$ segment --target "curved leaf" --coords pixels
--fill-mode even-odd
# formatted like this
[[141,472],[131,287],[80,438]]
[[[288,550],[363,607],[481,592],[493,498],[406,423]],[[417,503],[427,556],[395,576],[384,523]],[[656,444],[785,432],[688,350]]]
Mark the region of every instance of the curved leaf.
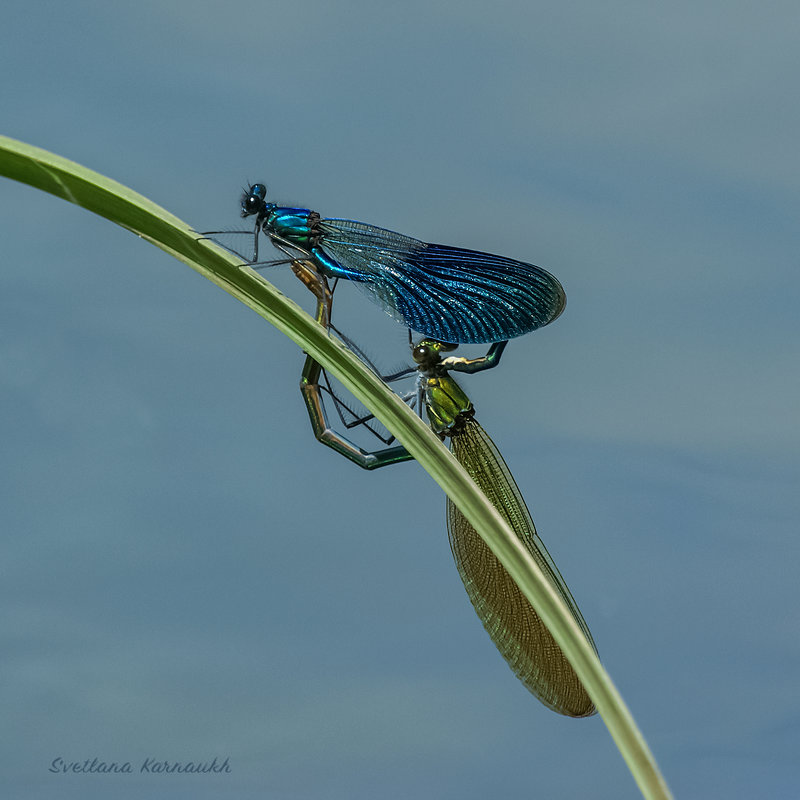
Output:
[[385,425],[439,484],[492,549],[536,609],[583,682],[645,797],[662,799],[671,797],[654,759],[617,690],[570,613],[516,536],[443,444],[409,408],[337,340],[332,338],[303,310],[230,253],[202,238],[180,219],[125,186],[66,159],[0,135],[0,174],[61,197],[122,226],[181,260],[250,307],[311,354]]

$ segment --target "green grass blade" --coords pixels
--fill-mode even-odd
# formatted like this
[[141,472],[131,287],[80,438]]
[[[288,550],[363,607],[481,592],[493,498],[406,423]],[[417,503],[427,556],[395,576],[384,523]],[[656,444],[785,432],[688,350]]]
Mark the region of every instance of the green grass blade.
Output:
[[384,424],[437,482],[489,545],[532,603],[580,677],[645,797],[661,800],[672,797],[654,759],[625,704],[570,613],[524,547],[443,444],[409,408],[337,340],[330,337],[307,313],[230,253],[202,239],[187,224],[127,187],[66,159],[0,135],[0,174],[63,198],[124,227],[181,260],[254,310],[314,357]]

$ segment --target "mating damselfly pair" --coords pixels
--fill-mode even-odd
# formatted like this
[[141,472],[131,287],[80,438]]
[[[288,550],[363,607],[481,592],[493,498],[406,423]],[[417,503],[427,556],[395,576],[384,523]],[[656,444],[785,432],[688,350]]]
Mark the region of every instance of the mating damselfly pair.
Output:
[[[411,347],[413,366],[384,380],[415,373],[416,389],[407,396],[441,438],[448,438],[453,454],[506,521],[562,599],[593,649],[592,636],[567,586],[538,535],[525,502],[501,454],[475,418],[472,403],[450,372],[476,373],[497,366],[507,341],[549,324],[563,312],[566,297],[559,281],[543,268],[500,256],[420,241],[394,232],[351,220],[327,219],[308,209],[279,206],[266,201],[266,185],[258,183],[245,190],[241,201],[242,217],[255,217],[253,230],[232,232],[253,236],[251,267],[259,268],[282,262],[291,264],[293,271],[317,298],[317,321],[332,330],[332,293],[327,279],[351,281],[398,321],[425,337]],[[447,499],[447,526],[453,556],[470,600],[493,642],[522,683],[544,704],[562,714],[579,717],[595,713],[591,699],[553,637],[507,571],[455,505]],[[301,387],[316,437],[364,469],[374,469],[412,459],[406,450],[385,437],[383,449],[366,450],[331,427],[322,394],[332,399],[346,428],[367,427],[370,416],[345,418],[341,410],[347,406],[331,389],[320,364],[308,355],[303,369]],[[447,355],[459,344],[492,344],[486,356],[470,359]],[[264,234],[284,257],[259,263],[259,239]],[[339,336],[360,356],[361,352],[343,333]]]

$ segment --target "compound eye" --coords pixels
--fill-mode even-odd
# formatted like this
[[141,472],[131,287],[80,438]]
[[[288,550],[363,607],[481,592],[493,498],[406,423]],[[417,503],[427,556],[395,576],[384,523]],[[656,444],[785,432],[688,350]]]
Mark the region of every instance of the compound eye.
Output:
[[413,348],[412,357],[416,363],[421,363],[427,360],[430,356],[430,348],[424,344],[420,344]]
[[248,191],[243,194],[241,202],[242,215],[246,216],[260,212],[264,205],[266,194],[266,186],[263,184],[253,184]]

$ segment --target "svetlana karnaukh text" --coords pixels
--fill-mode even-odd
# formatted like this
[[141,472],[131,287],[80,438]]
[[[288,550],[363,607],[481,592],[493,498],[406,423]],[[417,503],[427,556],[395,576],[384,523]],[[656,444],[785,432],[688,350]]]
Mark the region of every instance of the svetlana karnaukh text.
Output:
[[135,772],[156,774],[165,773],[231,773],[228,756],[220,762],[215,756],[211,761],[178,761],[158,760],[154,758],[147,758],[135,766],[130,762],[105,761],[95,758],[82,761],[68,761],[60,757],[52,759],[48,772],[59,773],[108,774],[112,773],[131,774]]

